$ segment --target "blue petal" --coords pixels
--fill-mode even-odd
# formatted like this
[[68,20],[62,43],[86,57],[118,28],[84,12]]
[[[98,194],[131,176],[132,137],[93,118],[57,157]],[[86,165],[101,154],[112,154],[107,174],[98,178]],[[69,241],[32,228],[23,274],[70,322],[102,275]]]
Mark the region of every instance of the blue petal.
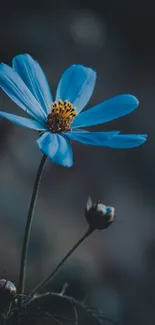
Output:
[[18,105],[27,113],[38,120],[42,122],[46,119],[46,115],[44,111],[41,107],[40,105],[17,73],[9,66],[5,64],[1,63],[0,66],[0,86],[13,101]]
[[63,136],[61,135],[48,132],[45,132],[37,141],[39,147],[41,151],[42,152],[48,156],[54,163],[67,167],[71,167],[73,163],[73,155],[71,145],[69,140]]
[[142,135],[144,134],[138,135],[133,135],[135,134],[127,135],[119,134],[121,135],[117,135],[113,138],[108,140],[106,146],[112,148],[122,148],[122,149],[126,148],[130,148],[137,147],[144,143],[146,141],[147,137],[147,135]]
[[81,65],[72,65],[64,72],[59,82],[56,93],[56,100],[61,99],[70,101],[76,108],[78,113],[83,109],[88,102],[93,92],[96,80],[96,72],[91,69],[92,68],[87,68]]
[[68,132],[63,133],[69,138],[76,141],[81,142],[85,144],[93,145],[98,146],[103,146],[107,144],[107,140],[108,140],[114,137],[119,134],[120,131],[102,132],[86,132],[82,130],[79,132],[80,131]]
[[83,112],[76,117],[75,118],[72,124],[72,127],[82,127],[91,126],[103,123],[108,122],[115,119],[130,113],[134,110],[135,110],[139,103],[136,97],[126,94],[128,95],[123,94],[125,95],[119,95],[102,103],[95,106],[94,107]]
[[21,54],[23,55],[17,55],[13,60],[13,67],[15,71],[16,71],[27,86],[36,99],[47,114],[51,111],[51,104],[53,100],[52,97],[48,82],[45,75],[38,62],[33,59],[30,55],[26,54]]
[[4,117],[5,118],[18,125],[28,128],[36,130],[39,130],[42,131],[47,129],[43,126],[44,125],[36,121],[31,119],[18,116],[13,114],[7,113],[0,111],[0,116]]

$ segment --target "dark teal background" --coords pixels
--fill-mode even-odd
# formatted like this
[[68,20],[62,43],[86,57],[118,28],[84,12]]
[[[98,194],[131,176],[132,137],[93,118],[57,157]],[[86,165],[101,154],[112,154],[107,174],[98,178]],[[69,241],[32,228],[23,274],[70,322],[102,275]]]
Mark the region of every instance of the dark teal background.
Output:
[[[63,71],[72,63],[79,63],[95,68],[98,76],[94,94],[86,108],[121,93],[130,93],[136,96],[140,102],[139,108],[131,114],[112,122],[103,125],[93,130],[120,130],[124,133],[148,133],[148,141],[142,146],[134,149],[122,150],[94,147],[73,143],[73,147],[75,162],[73,168],[67,169],[47,162],[43,177],[34,220],[29,257],[27,280],[27,292],[52,270],[66,252],[85,231],[87,227],[84,217],[84,211],[88,195],[116,208],[116,220],[121,221],[112,225],[107,231],[94,233],[91,239],[81,246],[68,263],[61,276],[48,289],[59,291],[66,280],[71,284],[67,292],[82,300],[87,293],[93,296],[93,303],[100,307],[106,315],[124,325],[154,325],[155,321],[154,301],[155,301],[155,194],[154,186],[155,172],[155,127],[155,14],[153,1],[98,1],[45,0],[39,1],[9,1],[1,2],[0,13],[0,60],[10,65],[13,56],[20,53],[29,53],[40,63],[48,78],[54,95],[57,83]],[[19,127],[1,118],[0,123],[0,264],[2,275],[17,283],[19,269],[21,248],[25,222],[36,172],[41,156],[36,143],[37,136],[35,132]],[[6,111],[23,115],[22,111],[0,90],[0,108]]]

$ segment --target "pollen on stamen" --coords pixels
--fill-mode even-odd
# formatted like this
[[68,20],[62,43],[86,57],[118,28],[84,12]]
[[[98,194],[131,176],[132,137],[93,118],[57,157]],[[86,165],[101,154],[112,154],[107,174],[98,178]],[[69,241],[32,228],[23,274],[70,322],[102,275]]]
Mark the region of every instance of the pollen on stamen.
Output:
[[59,133],[71,130],[70,125],[73,121],[76,115],[77,115],[76,108],[73,106],[74,105],[67,100],[64,101],[64,102],[60,99],[59,98],[58,102],[52,102],[51,107],[51,113],[48,115],[47,120],[47,125],[50,131],[54,133]]

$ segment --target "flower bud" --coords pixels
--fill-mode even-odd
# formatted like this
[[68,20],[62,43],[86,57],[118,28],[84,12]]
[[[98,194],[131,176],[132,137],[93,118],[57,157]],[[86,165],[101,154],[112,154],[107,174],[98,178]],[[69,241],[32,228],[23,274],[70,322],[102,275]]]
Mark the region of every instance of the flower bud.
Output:
[[91,229],[98,229],[102,230],[108,228],[110,224],[114,221],[115,214],[115,210],[113,207],[107,206],[103,204],[98,202],[96,203],[92,203],[92,201],[90,197],[89,196],[87,203],[85,211],[85,215],[88,223]]
[[0,295],[7,296],[11,299],[16,293],[16,288],[14,284],[10,281],[5,279],[0,279]]
[[8,312],[10,304],[14,299],[16,294],[16,288],[14,284],[10,281],[5,279],[0,279],[0,325],[1,323],[1,316],[2,318],[4,317],[5,319],[5,314]]

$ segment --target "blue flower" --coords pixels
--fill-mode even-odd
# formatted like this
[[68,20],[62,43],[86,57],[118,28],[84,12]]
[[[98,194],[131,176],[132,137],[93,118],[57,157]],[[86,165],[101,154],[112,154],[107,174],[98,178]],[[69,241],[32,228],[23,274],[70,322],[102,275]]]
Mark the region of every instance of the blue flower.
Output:
[[70,140],[74,140],[86,144],[100,146],[104,146],[112,148],[129,148],[138,146],[146,141],[146,135],[122,135],[119,131],[105,132],[89,132],[81,129],[81,127],[87,127],[96,125],[113,120],[132,112],[138,106],[139,102],[134,96],[126,94],[120,95],[99,104],[81,113],[81,112],[88,102],[93,92],[96,80],[96,72],[89,68],[79,65],[72,65],[64,72],[58,84],[56,92],[55,103],[54,101],[45,75],[37,61],[27,54],[14,56],[12,67],[2,63],[0,65],[0,86],[12,100],[28,114],[29,118],[22,117],[12,114],[0,111],[1,116],[21,126],[39,131],[40,135],[37,141],[40,150],[46,155],[55,163],[69,167],[73,165],[73,154]]

